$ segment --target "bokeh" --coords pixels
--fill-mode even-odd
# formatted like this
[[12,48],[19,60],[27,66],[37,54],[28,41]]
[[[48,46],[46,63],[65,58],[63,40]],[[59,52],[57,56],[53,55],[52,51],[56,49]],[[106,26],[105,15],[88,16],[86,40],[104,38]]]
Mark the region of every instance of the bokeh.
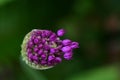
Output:
[[[0,0],[0,80],[120,80],[120,25],[120,0]],[[20,52],[21,48],[21,44],[25,35],[30,31],[33,29],[47,29],[51,30],[55,32],[60,28],[64,28],[66,30],[66,34],[62,38],[62,39],[66,38],[70,38],[71,40],[76,41],[80,43],[80,48],[75,50],[74,53],[73,59],[70,61],[63,61],[61,64],[57,65],[53,68],[46,70],[35,70],[26,65],[21,59],[21,54]]]

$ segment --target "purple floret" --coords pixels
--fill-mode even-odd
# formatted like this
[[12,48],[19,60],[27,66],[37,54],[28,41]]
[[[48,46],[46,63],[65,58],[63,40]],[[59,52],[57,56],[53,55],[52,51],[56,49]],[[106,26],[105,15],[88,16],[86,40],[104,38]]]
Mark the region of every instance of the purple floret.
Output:
[[64,59],[69,60],[73,59],[72,58],[73,53],[71,52],[66,53],[64,55]]
[[41,30],[35,29],[37,30],[33,30],[31,33],[30,39],[28,41],[26,50],[27,52],[28,60],[36,64],[39,64],[45,66],[53,66],[59,63],[61,63],[63,58],[67,60],[69,60],[72,58],[73,52],[72,54],[73,49],[78,48],[78,43],[76,42],[72,42],[72,41],[68,39],[62,40],[60,40],[59,36],[63,36],[65,33],[64,29],[61,29],[57,31],[57,34],[51,31],[47,30]]
[[65,30],[63,29],[61,29],[57,31],[57,35],[59,36],[63,36],[65,34]]
[[66,46],[61,49],[61,50],[66,53],[67,52],[71,52],[72,50],[73,49],[69,46]]
[[62,44],[65,46],[69,45],[73,42],[71,40],[67,39],[66,39],[62,41]]

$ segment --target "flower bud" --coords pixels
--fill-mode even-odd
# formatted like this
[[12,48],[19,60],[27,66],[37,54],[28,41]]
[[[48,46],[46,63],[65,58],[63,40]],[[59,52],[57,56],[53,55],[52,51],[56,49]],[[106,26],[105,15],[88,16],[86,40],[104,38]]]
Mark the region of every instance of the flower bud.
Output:
[[63,29],[59,29],[57,32],[58,37],[59,36],[63,36],[65,34],[65,30]]
[[78,43],[72,42],[72,41],[68,39],[61,41],[63,40],[60,40],[59,36],[63,36],[65,32],[63,29],[58,30],[57,34],[53,32],[48,30],[43,30],[35,29],[33,30],[26,35],[21,46],[22,49],[21,50],[22,58],[24,62],[25,60],[26,64],[27,64],[31,67],[35,69],[37,69],[42,70],[51,68],[60,63],[61,63],[63,58],[67,60],[70,60],[72,57],[72,53],[70,53],[72,50],[78,47]]

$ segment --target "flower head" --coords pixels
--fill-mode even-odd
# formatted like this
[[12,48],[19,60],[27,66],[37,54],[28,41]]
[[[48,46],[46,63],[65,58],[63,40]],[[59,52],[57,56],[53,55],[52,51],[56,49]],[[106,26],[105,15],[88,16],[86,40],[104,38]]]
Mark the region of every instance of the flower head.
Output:
[[61,36],[63,36],[65,32],[63,29],[58,30],[57,33],[57,34],[49,30],[43,30],[35,29],[33,30],[26,35],[24,39],[21,48],[22,46],[22,50],[21,51],[23,59],[26,63],[27,64],[31,67],[36,69],[40,69],[41,70],[50,68],[56,65],[57,64],[61,63],[63,58],[67,60],[68,60],[72,59],[73,51],[72,53],[73,49],[78,48],[78,45],[80,45],[76,42],[72,42],[72,41],[68,39],[62,40],[58,37]]

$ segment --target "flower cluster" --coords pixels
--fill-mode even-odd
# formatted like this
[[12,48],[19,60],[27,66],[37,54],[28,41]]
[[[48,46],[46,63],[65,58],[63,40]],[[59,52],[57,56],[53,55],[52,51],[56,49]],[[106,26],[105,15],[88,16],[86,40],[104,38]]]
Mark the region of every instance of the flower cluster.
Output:
[[59,63],[61,63],[63,58],[66,60],[71,60],[72,58],[73,53],[73,49],[78,48],[79,46],[78,42],[74,42],[68,39],[61,40],[59,37],[63,36],[65,34],[65,30],[63,29],[58,30],[57,33],[57,34],[49,30],[43,30],[35,29],[33,30],[26,35],[23,41],[22,45],[22,49],[21,51],[23,59],[28,65],[36,69],[47,69],[52,67]]

